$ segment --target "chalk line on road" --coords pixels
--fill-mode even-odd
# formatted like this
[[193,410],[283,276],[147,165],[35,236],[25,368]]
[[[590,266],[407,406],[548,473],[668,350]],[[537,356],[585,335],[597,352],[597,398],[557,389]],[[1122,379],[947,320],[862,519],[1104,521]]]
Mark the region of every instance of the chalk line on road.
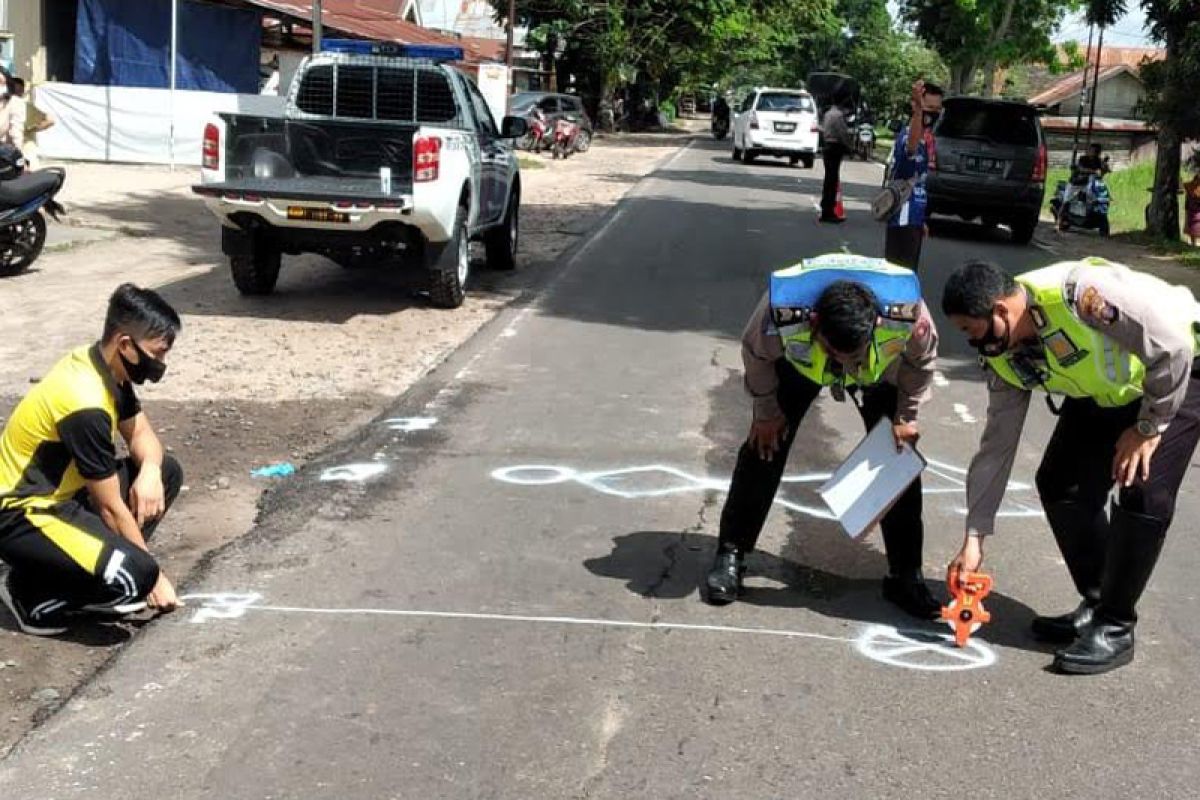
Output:
[[953,636],[924,631],[903,631],[888,625],[869,625],[853,638],[796,630],[720,625],[575,617],[404,609],[366,608],[322,608],[263,604],[264,596],[255,592],[186,593],[181,598],[184,602],[201,604],[190,619],[190,623],[201,624],[211,621],[240,619],[248,612],[326,616],[369,616],[478,621],[711,633],[798,639],[850,644],[863,656],[886,665],[924,671],[958,671],[990,666],[997,661],[996,653],[982,641],[974,640],[962,649],[953,646]]

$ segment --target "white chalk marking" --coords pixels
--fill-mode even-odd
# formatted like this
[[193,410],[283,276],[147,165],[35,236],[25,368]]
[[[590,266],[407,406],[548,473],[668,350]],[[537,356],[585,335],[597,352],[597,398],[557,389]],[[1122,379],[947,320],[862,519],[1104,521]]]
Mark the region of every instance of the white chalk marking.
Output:
[[322,482],[362,482],[378,476],[387,471],[387,465],[382,463],[354,463],[329,468],[323,471],[318,479]]
[[[514,485],[535,487],[556,485],[574,482],[599,493],[629,500],[654,498],[705,491],[728,492],[731,479],[698,476],[668,465],[649,465],[598,471],[581,471],[561,465],[526,464],[499,468],[490,473],[493,479]],[[966,469],[929,458],[923,480],[922,492],[926,495],[965,494]],[[821,519],[831,520],[837,518],[826,508],[798,503],[776,495],[774,503],[787,509]],[[998,513],[997,517],[1026,517],[1041,516],[1041,509],[1007,496],[1006,506]],[[821,484],[832,476],[830,472],[784,475],[780,485]],[[1007,487],[1009,493],[1029,492],[1031,485],[1010,481]],[[965,506],[953,509],[957,514],[966,516]],[[645,488],[634,488],[640,480]]]
[[214,620],[240,619],[249,611],[290,614],[397,617],[542,624],[754,635],[853,644],[860,654],[886,665],[926,671],[949,671],[975,669],[996,663],[996,655],[984,642],[972,641],[964,651],[952,646],[953,637],[946,634],[918,631],[905,632],[886,625],[868,625],[855,639],[795,630],[655,621],[640,621],[577,617],[375,608],[317,608],[260,604],[263,595],[256,593],[222,592],[218,593],[189,593],[180,598],[185,602],[201,604],[189,622],[199,624]]
[[403,432],[417,432],[432,429],[438,422],[438,417],[401,417],[387,419],[383,423],[389,430]]
[[955,403],[953,406],[953,410],[962,422],[969,424],[973,424],[977,422],[977,419],[971,414],[968,406],[962,403]]
[[934,385],[940,387],[947,387],[950,383],[942,371],[935,371],[933,377]]

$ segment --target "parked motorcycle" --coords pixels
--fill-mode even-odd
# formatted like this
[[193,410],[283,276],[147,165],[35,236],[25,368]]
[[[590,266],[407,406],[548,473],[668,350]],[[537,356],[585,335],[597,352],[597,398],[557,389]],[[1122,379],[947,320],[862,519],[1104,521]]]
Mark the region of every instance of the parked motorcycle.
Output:
[[715,139],[719,141],[725,139],[729,133],[730,125],[729,117],[714,116],[711,123],[711,130]]
[[548,121],[543,111],[535,105],[528,118],[528,131],[520,144],[524,149],[537,154],[546,142],[546,137],[549,131]]
[[865,161],[872,160],[876,139],[874,126],[868,123],[862,123],[857,126],[855,136],[855,154]]
[[23,156],[14,148],[7,148],[12,151],[0,153],[0,277],[14,276],[28,269],[42,252],[46,238],[46,220],[43,211],[57,221],[64,210],[54,198],[63,187],[66,172],[60,168],[49,168],[31,172],[25,172]]
[[579,123],[570,118],[561,118],[556,122],[553,135],[552,156],[556,159],[560,158],[565,159],[578,150],[582,133],[582,129]]
[[1064,231],[1072,227],[1098,230],[1101,236],[1107,237],[1109,233],[1109,217],[1110,193],[1101,175],[1088,171],[1075,171],[1069,181],[1059,181],[1050,203],[1051,210],[1058,222],[1059,229]]

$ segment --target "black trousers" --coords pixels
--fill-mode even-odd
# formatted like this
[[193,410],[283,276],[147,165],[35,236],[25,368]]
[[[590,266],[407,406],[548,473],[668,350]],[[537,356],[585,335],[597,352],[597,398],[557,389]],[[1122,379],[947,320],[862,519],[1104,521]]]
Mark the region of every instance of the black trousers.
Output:
[[820,206],[822,216],[826,217],[833,216],[836,202],[837,189],[840,181],[840,167],[845,154],[845,148],[840,144],[828,142],[824,146],[822,152],[822,158],[824,169],[824,179],[822,195]]
[[[783,359],[776,366],[780,381],[778,395],[780,404],[788,422],[788,434],[772,461],[764,461],[748,441],[742,445],[720,522],[719,549],[727,551],[735,548],[746,554],[754,549],[783,476],[788,455],[800,424],[811,405],[820,393],[822,387],[801,375]],[[907,575],[919,570],[922,562],[923,534],[921,481],[918,477],[882,519],[881,526],[890,571],[894,575]],[[882,419],[895,417],[899,391],[892,384],[881,383],[861,390],[860,414],[868,430]]]
[[[1036,475],[1036,484],[1043,504],[1067,501],[1077,502],[1085,513],[1101,514],[1114,484],[1111,473],[1115,446],[1121,434],[1136,423],[1140,405],[1136,402],[1120,408],[1102,408],[1090,399],[1065,399],[1054,431]],[[1166,527],[1173,519],[1177,495],[1200,439],[1200,358],[1193,363],[1185,400],[1151,458],[1149,479],[1118,490],[1117,504],[1126,510],[1156,518]]]
[[917,271],[924,238],[924,226],[894,226],[890,225],[886,227],[885,242],[885,259],[893,264]]
[[[36,620],[88,605],[119,605],[143,600],[158,581],[159,567],[152,557],[115,531],[110,530],[92,507],[90,497],[85,490],[71,500],[47,509],[16,509],[0,511],[0,558],[11,567],[10,587]],[[179,494],[183,481],[182,467],[172,456],[166,455],[161,468],[168,510]],[[123,459],[118,473],[122,494],[128,500],[130,488],[138,473],[138,467],[129,459]],[[149,540],[162,517],[143,526],[143,537]]]

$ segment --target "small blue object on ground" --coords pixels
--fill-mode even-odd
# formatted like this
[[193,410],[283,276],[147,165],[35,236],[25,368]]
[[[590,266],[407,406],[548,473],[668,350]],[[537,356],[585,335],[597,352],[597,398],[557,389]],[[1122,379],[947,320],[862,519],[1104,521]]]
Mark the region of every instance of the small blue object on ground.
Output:
[[291,463],[285,462],[281,462],[258,468],[251,471],[252,476],[258,478],[274,478],[287,477],[292,475],[296,472],[296,468]]

